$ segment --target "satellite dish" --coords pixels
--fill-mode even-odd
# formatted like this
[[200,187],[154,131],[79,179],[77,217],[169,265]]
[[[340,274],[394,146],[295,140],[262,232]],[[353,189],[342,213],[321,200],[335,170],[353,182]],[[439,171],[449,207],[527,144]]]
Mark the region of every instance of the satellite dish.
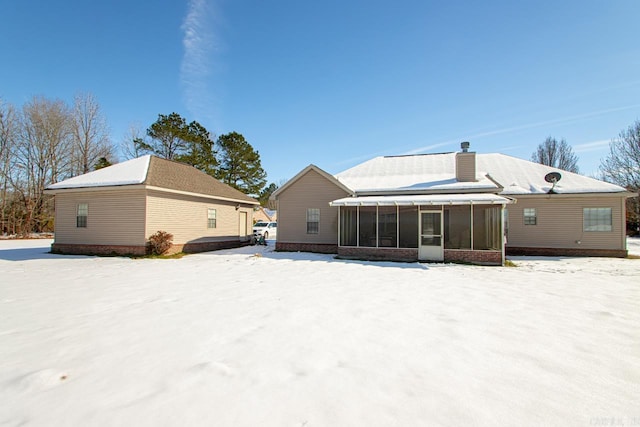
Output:
[[546,174],[544,178],[546,182],[551,183],[555,185],[561,178],[562,177],[560,173],[558,172],[551,172],[547,174]]
[[551,183],[553,184],[551,188],[548,192],[548,194],[555,194],[554,190],[555,186],[560,180],[562,176],[559,172],[551,172],[547,174],[546,174],[544,178],[546,182]]

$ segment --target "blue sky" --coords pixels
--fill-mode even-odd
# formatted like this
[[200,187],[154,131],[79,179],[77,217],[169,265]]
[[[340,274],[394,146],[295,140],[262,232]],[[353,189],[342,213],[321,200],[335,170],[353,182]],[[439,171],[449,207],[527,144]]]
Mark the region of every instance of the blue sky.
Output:
[[281,183],[312,163],[334,174],[375,156],[456,151],[463,140],[470,140],[472,149],[480,153],[499,152],[526,159],[547,136],[566,139],[580,158],[581,173],[595,174],[612,138],[640,118],[640,1],[632,0],[438,2],[432,1],[308,1],[209,0],[144,2],[118,0],[107,2],[26,0],[4,3],[0,17],[0,99],[20,107],[36,95],[71,101],[77,92],[94,93],[110,126],[112,141],[120,144],[132,123],[145,130],[160,114],[179,113],[189,121],[196,120],[216,135],[237,130],[259,151],[270,182]]

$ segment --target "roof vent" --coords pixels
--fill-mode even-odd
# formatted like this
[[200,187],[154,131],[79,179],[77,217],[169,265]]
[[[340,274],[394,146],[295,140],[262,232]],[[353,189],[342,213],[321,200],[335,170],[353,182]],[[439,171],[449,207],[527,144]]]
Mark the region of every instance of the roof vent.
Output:
[[467,141],[463,141],[465,142],[461,142],[462,153],[463,152],[468,152],[469,146],[470,148],[470,143]]

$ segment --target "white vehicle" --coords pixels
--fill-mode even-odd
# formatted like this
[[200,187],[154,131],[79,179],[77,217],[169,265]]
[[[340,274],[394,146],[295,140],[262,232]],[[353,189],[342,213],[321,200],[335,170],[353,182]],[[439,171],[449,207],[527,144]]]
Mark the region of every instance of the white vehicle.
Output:
[[258,239],[263,235],[265,240],[271,238],[276,238],[277,234],[277,222],[267,222],[261,221],[254,224],[253,229],[253,235]]

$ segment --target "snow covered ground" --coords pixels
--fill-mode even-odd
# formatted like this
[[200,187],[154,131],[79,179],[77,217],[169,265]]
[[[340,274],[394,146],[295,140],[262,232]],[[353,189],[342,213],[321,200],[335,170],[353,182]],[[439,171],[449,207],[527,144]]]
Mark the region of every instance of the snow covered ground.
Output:
[[[273,252],[271,247],[252,247],[193,255],[175,260],[160,260],[48,255],[50,240],[0,241],[0,425],[148,425],[282,426],[541,425],[640,425],[640,259],[514,257],[516,268],[339,261],[325,255]],[[628,242],[632,252],[640,255],[640,239]]]

